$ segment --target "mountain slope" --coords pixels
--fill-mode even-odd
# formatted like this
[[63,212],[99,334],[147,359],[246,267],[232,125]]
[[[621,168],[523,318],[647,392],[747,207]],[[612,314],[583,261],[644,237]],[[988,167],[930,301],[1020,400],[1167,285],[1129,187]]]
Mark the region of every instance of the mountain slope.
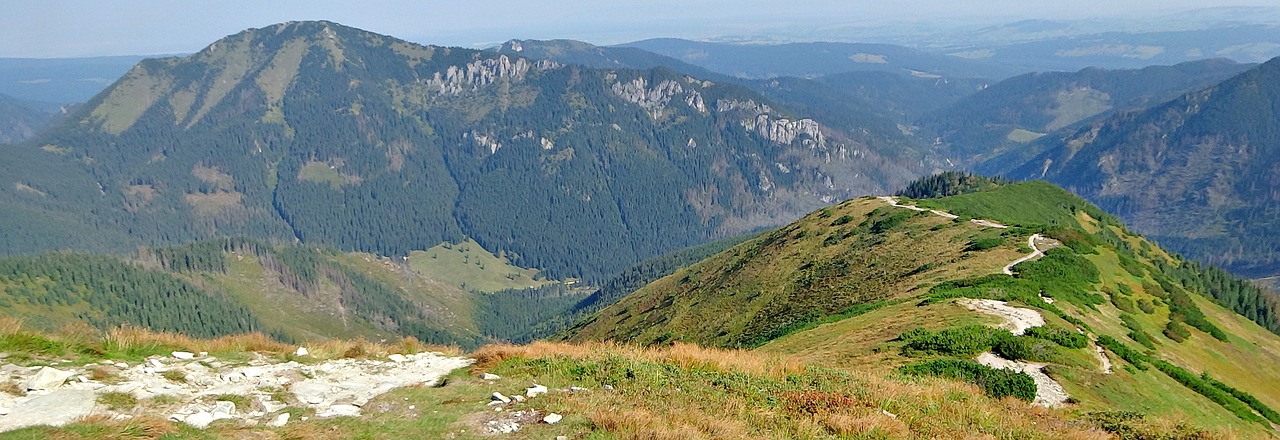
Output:
[[32,137],[49,123],[55,116],[55,112],[38,104],[24,101],[6,95],[0,94],[0,144],[10,144],[19,142]]
[[[1059,386],[1065,403],[1046,403],[1086,411],[1133,411],[1165,417],[1181,415],[1196,425],[1260,436],[1273,432],[1263,417],[1280,403],[1276,371],[1251,372],[1253,366],[1280,363],[1280,337],[1276,333],[1277,301],[1255,289],[1241,297],[1248,284],[1171,255],[1130,232],[1113,217],[1060,188],[1041,182],[1007,184],[976,182],[980,190],[946,198],[900,201],[920,208],[894,206],[889,199],[861,198],[820,210],[795,223],[761,236],[646,286],[568,331],[570,341],[612,340],[651,345],[680,341],[727,347],[757,347],[757,351],[794,356],[807,362],[861,370],[894,369],[909,374],[947,373],[949,368],[984,368],[970,360],[982,352],[995,353],[1041,376],[999,388],[1002,379],[974,379],[990,393],[1029,388],[1038,403]],[[1202,373],[1251,396],[1223,397],[1212,389],[1227,390],[1195,377]],[[1253,322],[1227,308],[1246,303],[1266,311]],[[986,366],[1012,362],[978,356]],[[1094,340],[1107,351],[1099,357]],[[1258,401],[1253,410],[1244,401]]]
[[1164,102],[1186,92],[1210,86],[1253,67],[1223,59],[1212,59],[1169,66],[1152,66],[1135,70],[1109,70],[1090,68],[1071,73],[1063,72],[1030,73],[1005,80],[924,117],[919,124],[936,138],[940,148],[953,160],[967,164],[979,163],[1007,152],[1006,156],[990,160],[993,166],[1021,162],[1014,158],[1031,158],[1040,152],[1032,140],[1098,115],[1147,107]]
[[1017,178],[1043,178],[1066,187],[1125,219],[1135,229],[1177,252],[1230,269],[1234,273],[1251,277],[1273,276],[1280,258],[1280,243],[1276,239],[1280,182],[1275,181],[1280,161],[1280,58],[1254,68],[1213,87],[1188,94],[1143,111],[1126,112],[1092,123],[1060,138],[1046,139],[1045,152],[1007,174]]
[[[20,149],[19,158],[66,172],[32,172],[17,164],[0,190],[0,199],[18,208],[3,225],[21,233],[3,237],[5,252],[28,252],[54,248],[120,249],[136,243],[159,244],[222,236],[250,236],[283,243],[295,240],[395,256],[468,237],[524,267],[541,267],[554,276],[602,277],[648,256],[756,228],[779,224],[832,200],[894,187],[919,172],[919,163],[884,154],[853,135],[789,111],[744,88],[687,77],[666,69],[600,70],[470,50],[419,45],[326,22],[297,22],[250,30],[226,38],[189,57],[145,60],[65,122]],[[49,234],[46,225],[26,218],[56,217],[70,234]]]

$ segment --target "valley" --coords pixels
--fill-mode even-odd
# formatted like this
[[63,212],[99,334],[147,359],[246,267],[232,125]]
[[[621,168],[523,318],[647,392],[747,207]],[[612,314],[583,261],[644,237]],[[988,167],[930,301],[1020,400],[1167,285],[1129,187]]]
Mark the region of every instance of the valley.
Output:
[[[818,26],[831,16],[748,35],[649,34],[628,40],[625,23],[609,39],[575,39],[572,32],[485,37],[507,12],[478,5],[496,20],[430,45],[447,4],[396,28],[418,5],[404,4],[402,17],[364,29],[326,20],[224,27],[179,55],[2,58],[15,39],[0,42],[0,438],[784,438],[1213,439],[1280,438],[1280,298],[1276,286],[1280,74],[1273,8],[1207,8],[1197,14],[985,23],[953,21]],[[845,35],[825,41],[781,38],[788,33]],[[847,38],[873,28],[885,33],[854,42]],[[776,18],[823,9],[805,4]],[[726,27],[717,18],[687,29]],[[702,5],[681,6],[692,21]]]

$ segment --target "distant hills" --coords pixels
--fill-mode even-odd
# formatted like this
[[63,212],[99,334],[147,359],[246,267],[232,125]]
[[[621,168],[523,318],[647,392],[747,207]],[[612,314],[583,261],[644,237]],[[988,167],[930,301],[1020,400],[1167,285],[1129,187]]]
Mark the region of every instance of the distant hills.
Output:
[[0,93],[28,101],[62,104],[74,102],[86,102],[118,79],[146,56],[108,56],[102,57],[59,58],[0,58]]
[[858,194],[886,192],[925,171],[921,156],[891,124],[864,127],[824,123],[737,85],[695,78],[664,67],[643,70],[590,68],[479,51],[419,45],[327,22],[297,22],[241,32],[188,57],[145,60],[76,112],[32,141],[11,149],[0,196],[5,203],[3,249],[10,254],[65,248],[108,250],[226,236],[247,236],[278,243],[298,241],[395,256],[470,236],[492,252],[505,253],[519,266],[543,268],[553,277],[608,275],[646,257],[720,237],[779,224],[815,207]]
[[[979,170],[990,173],[1002,171],[998,168],[1038,154],[1034,141],[1048,134],[1102,114],[1144,108],[1164,102],[1189,91],[1211,86],[1255,66],[1222,59],[1211,59],[1168,66],[1152,66],[1134,70],[1083,69],[1077,72],[1048,72],[1024,74],[992,85],[976,93],[963,97],[950,106],[937,109],[919,119],[923,132],[934,136],[935,147],[959,164],[979,164],[990,158],[990,165],[979,165]],[[991,159],[1007,152],[1008,158]]]
[[911,75],[923,78],[1006,78],[1022,72],[997,65],[913,49],[903,46],[884,44],[839,43],[735,44],[664,38],[638,41],[623,45],[641,49],[695,64],[719,73],[753,79],[763,79],[784,76],[808,78],[852,71],[885,71]]
[[23,101],[0,93],[0,144],[9,144],[19,142],[34,136],[54,119],[59,112],[59,108],[55,105]]
[[1277,243],[1277,187],[1275,164],[1280,158],[1280,58],[1251,69],[1217,85],[1187,94],[1145,110],[1122,112],[1065,133],[1042,139],[1045,152],[1007,173],[1014,178],[1042,178],[1058,183],[1126,219],[1132,226],[1158,242],[1194,258],[1230,268],[1235,273],[1253,277],[1275,276],[1280,247]]

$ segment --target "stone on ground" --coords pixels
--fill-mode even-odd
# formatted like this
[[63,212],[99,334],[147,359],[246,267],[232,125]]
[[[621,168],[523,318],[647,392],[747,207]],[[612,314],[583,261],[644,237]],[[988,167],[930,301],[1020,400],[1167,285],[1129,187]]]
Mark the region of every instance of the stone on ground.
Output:
[[36,374],[27,381],[26,390],[46,390],[55,389],[61,386],[75,374],[47,366],[41,368]]

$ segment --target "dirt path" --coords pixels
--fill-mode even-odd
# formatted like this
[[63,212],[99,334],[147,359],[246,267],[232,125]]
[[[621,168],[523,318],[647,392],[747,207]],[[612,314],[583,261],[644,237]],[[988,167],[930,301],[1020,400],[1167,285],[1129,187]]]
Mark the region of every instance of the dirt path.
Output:
[[1015,335],[1023,335],[1028,328],[1042,326],[1046,323],[1041,315],[1037,310],[1008,306],[1007,302],[987,299],[977,299],[961,298],[955,302],[977,312],[1002,318],[1006,321],[997,327],[1008,330]]
[[1008,275],[1014,275],[1013,267],[1021,263],[1044,255],[1042,251],[1036,246],[1036,240],[1042,238],[1041,234],[1034,234],[1028,238],[1027,244],[1033,251],[1033,252],[1010,263],[1004,267],[1003,272]]
[[1069,396],[1061,385],[1048,376],[1043,371],[1045,364],[1015,361],[1007,360],[989,352],[985,352],[978,356],[977,361],[981,364],[994,368],[1010,370],[1023,372],[1032,378],[1037,387],[1036,396],[1031,405],[1054,408],[1060,406],[1068,400]]
[[1113,374],[1113,370],[1111,361],[1107,356],[1103,347],[1096,345],[1095,341],[1090,341],[1090,344],[1093,348],[1100,362],[1100,369],[1103,374]]

